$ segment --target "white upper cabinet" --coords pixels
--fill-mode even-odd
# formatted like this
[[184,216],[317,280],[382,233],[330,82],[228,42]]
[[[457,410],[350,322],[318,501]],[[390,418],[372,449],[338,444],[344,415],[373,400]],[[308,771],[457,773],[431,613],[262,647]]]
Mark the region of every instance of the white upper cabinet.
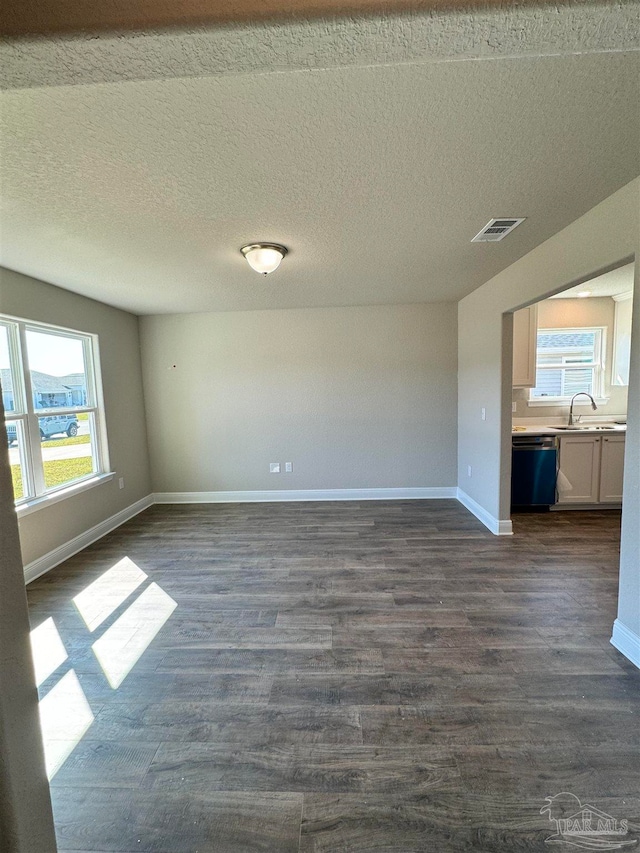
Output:
[[524,388],[531,388],[536,386],[536,360],[537,338],[537,304],[514,312],[513,318],[513,387]]
[[615,324],[613,358],[613,364],[611,382],[612,386],[628,386],[629,382],[630,350],[632,326],[632,307],[633,303],[632,294],[628,293],[614,298],[616,302],[615,307]]

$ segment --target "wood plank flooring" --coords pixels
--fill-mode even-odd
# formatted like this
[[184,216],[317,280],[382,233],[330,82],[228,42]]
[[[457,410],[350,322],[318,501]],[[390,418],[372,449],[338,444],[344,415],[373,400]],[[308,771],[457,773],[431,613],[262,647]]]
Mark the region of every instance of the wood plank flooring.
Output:
[[[565,791],[629,823],[629,839],[640,839],[640,673],[608,644],[616,611],[620,514],[613,512],[571,512],[515,516],[513,537],[493,537],[455,501],[155,506],[29,586],[32,627],[52,618],[67,655],[41,683],[43,698],[73,669],[93,718],[51,781],[59,848],[62,853],[384,853],[544,851],[555,828],[540,811],[547,797]],[[112,590],[91,588],[91,631],[72,599],[125,558],[130,558]],[[61,705],[56,738],[71,738],[75,709]]]

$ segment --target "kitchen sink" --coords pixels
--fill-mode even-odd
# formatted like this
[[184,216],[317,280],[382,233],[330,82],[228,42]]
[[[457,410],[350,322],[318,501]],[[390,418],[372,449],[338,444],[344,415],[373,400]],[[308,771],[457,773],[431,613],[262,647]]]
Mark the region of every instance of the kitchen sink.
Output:
[[549,428],[557,430],[576,431],[581,431],[588,430],[592,431],[597,430],[597,431],[606,430],[613,430],[616,428],[613,426],[606,426],[584,425],[575,425],[571,426],[554,426]]

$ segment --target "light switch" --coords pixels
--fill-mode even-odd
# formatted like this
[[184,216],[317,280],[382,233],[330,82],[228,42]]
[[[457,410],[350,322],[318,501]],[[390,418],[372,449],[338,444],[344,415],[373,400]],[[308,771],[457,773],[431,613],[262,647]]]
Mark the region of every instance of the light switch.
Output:
[[269,469],[271,474],[272,473],[280,473],[280,463],[278,462],[272,462],[274,463],[270,463]]

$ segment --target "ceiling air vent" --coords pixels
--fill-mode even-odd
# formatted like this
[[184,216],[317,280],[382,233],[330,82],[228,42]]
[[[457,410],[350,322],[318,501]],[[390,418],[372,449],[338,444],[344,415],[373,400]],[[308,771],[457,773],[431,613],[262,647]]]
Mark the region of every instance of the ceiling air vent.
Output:
[[525,220],[525,218],[501,218],[497,219],[493,218],[485,226],[470,242],[493,242],[502,240],[506,236]]

